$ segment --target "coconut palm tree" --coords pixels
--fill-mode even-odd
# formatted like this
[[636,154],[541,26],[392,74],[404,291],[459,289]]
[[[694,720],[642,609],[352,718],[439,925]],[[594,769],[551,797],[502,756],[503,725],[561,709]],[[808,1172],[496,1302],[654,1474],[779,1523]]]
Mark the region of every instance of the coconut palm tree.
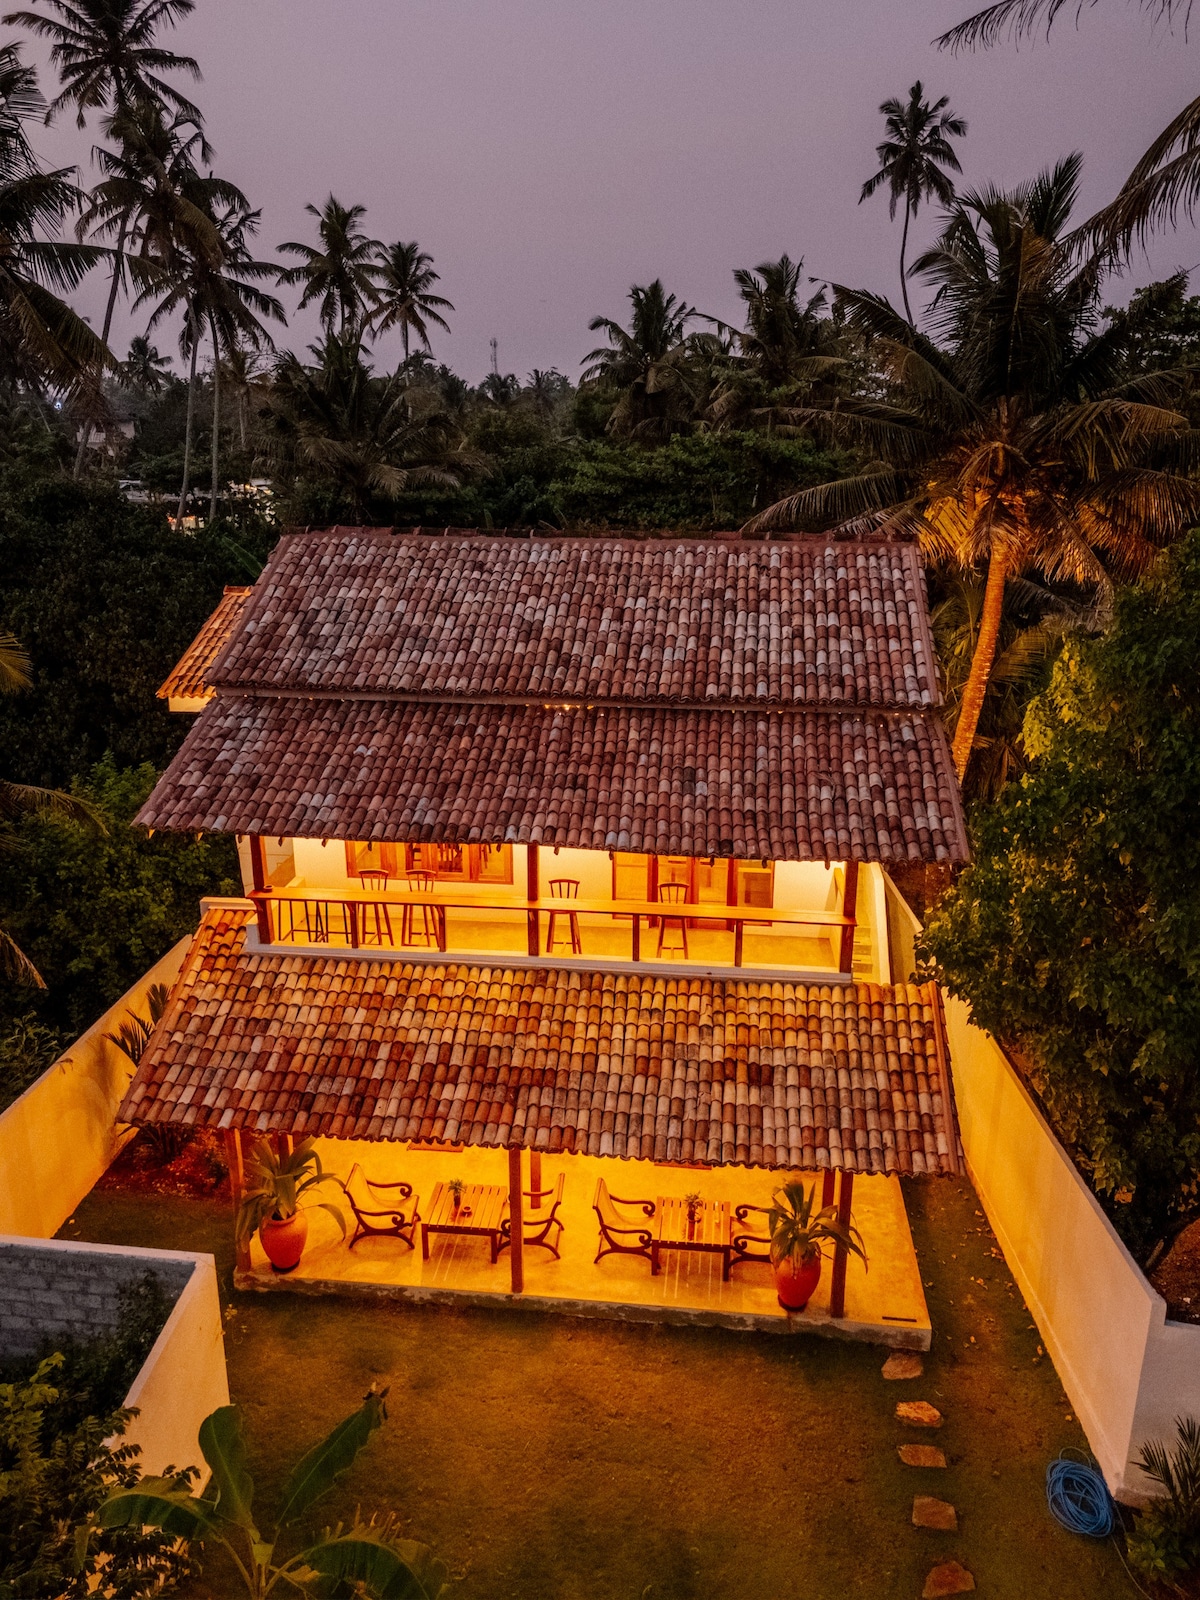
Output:
[[700,314],[668,292],[658,278],[647,286],[633,285],[628,293],[633,313],[627,330],[608,317],[598,316],[589,321],[589,331],[603,331],[609,342],[584,356],[582,382],[608,385],[620,396],[609,423],[610,431],[645,437],[664,437],[679,424],[679,401],[692,398],[687,325]]
[[1010,194],[992,189],[956,201],[938,243],[913,265],[935,290],[931,313],[935,339],[919,332],[882,297],[839,288],[850,325],[872,339],[874,354],[892,380],[885,402],[840,397],[835,408],[797,408],[793,419],[857,443],[874,456],[856,475],[794,494],[753,519],[747,529],[834,525],[918,537],[931,557],[964,571],[987,573],[978,629],[952,746],[957,771],[965,773],[997,651],[1006,585],[1012,577],[1032,571],[1094,591],[1146,567],[1160,547],[1200,517],[1200,485],[1191,474],[1200,455],[1200,436],[1174,404],[1187,375],[1157,372],[1127,379],[1121,366],[1125,324],[1098,330],[1103,263],[1092,257],[1078,264],[1067,225],[1077,194],[1080,159],[1074,155]]
[[119,369],[122,381],[130,387],[146,393],[158,393],[172,378],[169,360],[162,356],[146,336],[140,335],[131,339],[126,356]]
[[163,73],[183,73],[198,80],[201,74],[195,59],[163,49],[154,41],[163,25],[172,27],[194,10],[195,0],[38,0],[44,10],[15,11],[4,15],[5,25],[25,27],[50,44],[50,59],[58,73],[63,87],[48,109],[50,118],[66,107],[76,107],[78,128],[84,128],[89,109],[118,116],[144,101],[168,107],[199,125],[202,119],[199,110],[164,77]]
[[92,385],[88,376],[112,363],[105,346],[62,297],[74,289],[103,252],[92,247],[45,237],[58,231],[82,198],[69,168],[43,172],[26,137],[23,125],[45,107],[37,88],[35,69],[22,63],[17,45],[0,47],[0,381],[14,387],[25,386],[40,396],[48,388],[64,396],[78,397]]
[[889,215],[894,221],[899,203],[903,200],[904,212],[900,257],[900,281],[905,310],[910,323],[913,319],[907,291],[906,250],[910,222],[925,198],[934,197],[947,207],[953,201],[954,185],[944,169],[961,173],[960,162],[949,140],[965,136],[968,122],[949,110],[946,96],[931,104],[924,100],[923,84],[919,80],[911,87],[908,100],[889,99],[878,107],[884,117],[886,137],[877,147],[879,170],[864,183],[859,199],[860,204],[885,184],[889,191]]
[[301,258],[296,266],[278,270],[278,280],[281,285],[304,285],[299,306],[300,310],[317,301],[323,326],[329,333],[336,324],[342,333],[373,310],[378,302],[379,257],[382,246],[364,233],[360,225],[367,211],[364,205],[345,206],[331,194],[321,209],[311,204],[304,209],[318,221],[319,247],[288,241],[278,246],[279,251]]
[[450,301],[430,292],[440,276],[433,268],[433,256],[420,250],[418,242],[398,242],[388,246],[380,246],[377,253],[376,304],[367,319],[375,334],[382,334],[395,327],[401,329],[404,359],[407,363],[410,351],[410,334],[414,335],[426,352],[431,348],[427,326],[431,322],[449,333],[449,324],[440,313],[456,309]]
[[[178,250],[167,285],[150,317],[147,333],[165,318],[183,312],[180,352],[189,360],[189,399],[186,424],[183,478],[176,523],[182,527],[189,487],[191,438],[198,348],[203,334],[211,334],[213,353],[213,414],[211,458],[210,521],[215,517],[219,485],[219,426],[220,368],[222,351],[244,343],[261,349],[273,343],[260,318],[287,321],[280,301],[257,286],[277,273],[273,264],[252,259],[247,243],[258,230],[261,212],[249,209],[244,197],[232,184],[225,185],[231,197],[209,216],[219,244],[215,251],[185,238]],[[156,290],[150,287],[139,298],[138,305]]]
[[[13,826],[24,819],[36,816],[56,815],[86,822],[104,832],[103,825],[90,806],[77,798],[59,791],[31,786],[0,779],[0,852],[11,853],[18,847],[13,837]],[[31,685],[29,657],[13,635],[0,632],[0,694],[15,694]],[[14,982],[45,988],[44,980],[10,934],[0,927],[0,976]]]
[[352,326],[343,333],[328,333],[321,344],[310,347],[317,364],[308,367],[289,351],[279,360],[263,419],[260,448],[277,470],[301,479],[312,474],[340,492],[352,518],[367,521],[373,504],[423,485],[456,487],[459,481],[454,465],[476,463],[457,446],[458,435],[435,388],[413,380],[403,366],[389,376],[375,376],[365,358],[361,332]]

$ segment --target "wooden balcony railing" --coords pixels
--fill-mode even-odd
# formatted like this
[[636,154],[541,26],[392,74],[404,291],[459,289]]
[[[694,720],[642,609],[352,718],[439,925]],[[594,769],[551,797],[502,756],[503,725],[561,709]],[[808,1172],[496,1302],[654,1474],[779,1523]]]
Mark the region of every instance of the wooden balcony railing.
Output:
[[[786,930],[783,937],[822,937],[830,946],[830,962],[817,967],[837,974],[852,946],[855,917],[830,912],[726,905],[706,902],[666,902],[558,898],[502,900],[475,887],[440,884],[428,891],[291,888],[270,888],[252,891],[260,946],[329,946],[361,952],[434,950],[504,955],[505,951],[541,956],[626,960],[635,963],[668,959],[739,968],[745,965],[747,930]],[[456,938],[447,913],[476,925],[492,923],[502,942],[481,945]],[[752,965],[809,968],[813,964],[781,959],[778,949]],[[693,955],[691,947],[699,933],[703,952]],[[719,954],[712,953],[713,935],[720,935]],[[615,942],[611,933],[620,925],[623,933]]]

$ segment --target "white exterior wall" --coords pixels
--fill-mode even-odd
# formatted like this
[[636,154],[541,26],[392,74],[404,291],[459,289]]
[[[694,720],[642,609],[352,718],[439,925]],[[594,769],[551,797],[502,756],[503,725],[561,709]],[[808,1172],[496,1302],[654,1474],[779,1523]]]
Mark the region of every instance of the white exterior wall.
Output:
[[115,1123],[115,1114],[135,1069],[127,1057],[103,1036],[116,1031],[130,1009],[146,1014],[145,993],[154,982],[170,984],[177,974],[191,940],[185,937],[0,1115],[0,1233],[49,1239],[60,1228],[109,1165],[125,1139]]
[[994,1039],[970,1023],[968,1006],[947,996],[945,1002],[955,1094],[968,1167],[990,1222],[1113,1493],[1132,1502],[1145,1497],[1148,1485],[1134,1464],[1143,1442],[1173,1438],[1175,1417],[1200,1414],[1200,1327],[1166,1321],[1166,1302],[1151,1288]]

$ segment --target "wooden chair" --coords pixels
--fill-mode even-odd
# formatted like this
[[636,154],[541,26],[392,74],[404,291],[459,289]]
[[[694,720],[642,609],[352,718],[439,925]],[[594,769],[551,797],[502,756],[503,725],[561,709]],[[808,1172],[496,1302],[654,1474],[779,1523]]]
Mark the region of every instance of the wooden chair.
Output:
[[352,1249],[363,1237],[397,1237],[411,1248],[415,1245],[416,1229],[420,1221],[419,1198],[413,1194],[412,1186],[405,1182],[387,1183],[370,1180],[356,1161],[342,1186],[356,1222],[356,1229],[349,1243]]
[[[361,945],[365,946],[374,943],[381,947],[395,945],[389,908],[386,902],[381,900],[373,900],[359,905]],[[385,891],[389,888],[390,876],[383,868],[363,868],[357,874],[364,890]]]
[[[745,1204],[734,1207],[732,1225],[730,1266],[743,1262],[770,1263],[770,1240],[765,1219],[769,1213],[770,1207]],[[751,1213],[758,1213],[764,1220],[751,1219]]]
[[[623,1199],[611,1195],[604,1179],[600,1178],[597,1183],[593,1205],[599,1224],[599,1248],[594,1260],[598,1261],[610,1253],[637,1254],[648,1260],[652,1259],[653,1232],[646,1221],[656,1215],[656,1204],[653,1200]],[[637,1207],[641,1214],[640,1220],[618,1210],[617,1207]]]
[[[406,947],[445,948],[444,931],[440,919],[444,913],[443,908],[433,903],[425,904],[405,904],[402,908],[401,944]],[[436,879],[433,871],[413,870],[406,875],[409,892],[432,895]]]
[[[538,1246],[546,1248],[556,1259],[560,1259],[558,1246],[564,1226],[558,1215],[564,1192],[565,1174],[560,1171],[554,1189],[543,1189],[536,1191],[523,1191],[529,1207],[523,1214],[523,1238],[525,1246]],[[501,1250],[511,1245],[511,1217],[505,1217],[501,1223]]]
[[[567,916],[572,953],[576,955],[582,954],[582,948],[578,913],[574,911],[562,912],[552,910],[549,914],[549,923],[547,941],[547,953],[554,953],[556,920],[560,916]],[[553,878],[549,883],[552,896],[557,899],[577,899],[581,881],[570,878]]]
[[[684,958],[688,959],[687,918],[679,915],[663,915],[659,920],[659,930],[657,953],[662,955],[665,947],[668,953],[681,949]],[[687,898],[688,885],[680,883],[663,883],[658,886],[658,901],[665,904],[684,904]],[[681,943],[664,945],[670,930],[678,931]]]

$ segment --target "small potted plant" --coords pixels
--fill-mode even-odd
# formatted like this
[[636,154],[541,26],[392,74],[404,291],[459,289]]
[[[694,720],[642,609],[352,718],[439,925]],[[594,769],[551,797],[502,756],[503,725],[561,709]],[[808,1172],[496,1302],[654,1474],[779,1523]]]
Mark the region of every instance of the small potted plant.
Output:
[[815,1211],[816,1186],[807,1189],[801,1181],[784,1185],[775,1195],[768,1217],[770,1236],[770,1256],[774,1269],[779,1302],[786,1311],[803,1311],[817,1286],[822,1270],[822,1246],[827,1240],[860,1257],[866,1266],[867,1258],[859,1230],[839,1222],[835,1206]]
[[[289,1272],[298,1265],[307,1239],[308,1221],[300,1198],[321,1184],[338,1179],[325,1171],[310,1138],[285,1155],[279,1155],[268,1140],[259,1141],[248,1161],[249,1186],[239,1208],[236,1231],[239,1248],[246,1249],[256,1231],[275,1272]],[[315,1203],[334,1217],[345,1239],[346,1227],[343,1213],[337,1205],[319,1201]]]
[[687,1218],[688,1237],[689,1241],[694,1240],[696,1227],[703,1201],[702,1195],[698,1192],[691,1192],[684,1196]]
[[456,1216],[460,1209],[465,1186],[463,1178],[456,1177],[447,1181],[446,1187],[451,1197],[452,1213]]

